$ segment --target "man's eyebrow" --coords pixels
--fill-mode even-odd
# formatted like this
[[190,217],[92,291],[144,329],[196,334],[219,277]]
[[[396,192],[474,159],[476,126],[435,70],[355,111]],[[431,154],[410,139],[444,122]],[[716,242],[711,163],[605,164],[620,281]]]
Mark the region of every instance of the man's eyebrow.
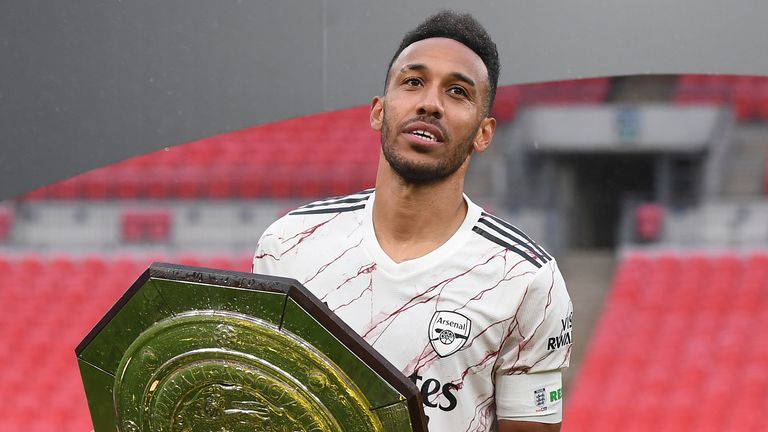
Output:
[[461,81],[466,83],[472,87],[476,87],[476,84],[474,80],[464,74],[458,72],[454,72],[450,75],[456,80]]
[[400,72],[411,71],[423,71],[428,69],[427,65],[421,64],[406,64],[401,68]]
[[[454,72],[450,74],[452,79],[464,82],[472,87],[476,87],[476,82],[465,74],[458,72]],[[407,71],[423,71],[428,70],[427,66],[423,64],[416,63],[414,64],[407,64],[402,67],[400,71],[401,73]]]

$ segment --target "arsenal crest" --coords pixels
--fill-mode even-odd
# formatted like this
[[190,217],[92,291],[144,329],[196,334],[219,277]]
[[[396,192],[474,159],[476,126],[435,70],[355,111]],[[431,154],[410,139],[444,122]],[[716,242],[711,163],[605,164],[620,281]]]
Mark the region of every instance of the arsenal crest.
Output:
[[470,335],[471,321],[466,317],[458,313],[450,311],[436,311],[431,320],[428,331],[430,343],[437,354],[441,357],[446,357],[454,353],[464,346]]

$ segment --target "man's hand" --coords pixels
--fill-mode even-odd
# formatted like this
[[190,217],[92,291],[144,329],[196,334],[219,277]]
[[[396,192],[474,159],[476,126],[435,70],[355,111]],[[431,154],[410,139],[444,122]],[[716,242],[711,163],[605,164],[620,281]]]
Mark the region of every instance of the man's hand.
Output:
[[498,432],[559,432],[561,427],[561,423],[550,424],[546,423],[531,422],[504,420],[498,420]]

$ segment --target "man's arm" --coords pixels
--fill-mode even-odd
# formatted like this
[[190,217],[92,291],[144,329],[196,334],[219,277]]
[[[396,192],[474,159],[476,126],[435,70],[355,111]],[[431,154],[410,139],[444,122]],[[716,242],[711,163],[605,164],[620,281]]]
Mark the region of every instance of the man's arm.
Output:
[[[572,305],[563,280],[555,263],[551,262],[542,268],[530,285],[525,298],[516,313],[519,336],[507,338],[503,346],[496,377],[496,404],[499,432],[540,432],[559,431],[561,426],[563,403],[561,369],[568,364],[571,348]],[[515,370],[523,369],[526,373],[519,373]]]
[[561,428],[561,423],[552,423],[554,424],[532,422],[505,420],[498,420],[498,432],[559,432]]

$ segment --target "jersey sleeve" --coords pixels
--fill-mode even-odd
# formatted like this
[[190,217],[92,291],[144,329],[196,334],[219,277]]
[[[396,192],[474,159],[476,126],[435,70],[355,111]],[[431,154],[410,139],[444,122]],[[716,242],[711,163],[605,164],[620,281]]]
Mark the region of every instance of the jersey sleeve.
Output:
[[271,225],[262,235],[260,238],[254,254],[252,270],[252,273],[275,276],[284,276],[281,272],[279,264],[282,253],[281,249],[280,234],[280,219]]
[[529,285],[503,343],[496,366],[495,374],[497,417],[501,419],[554,423],[562,422],[562,369],[568,366],[571,350],[573,308],[563,279],[555,262],[551,261],[542,267]]

